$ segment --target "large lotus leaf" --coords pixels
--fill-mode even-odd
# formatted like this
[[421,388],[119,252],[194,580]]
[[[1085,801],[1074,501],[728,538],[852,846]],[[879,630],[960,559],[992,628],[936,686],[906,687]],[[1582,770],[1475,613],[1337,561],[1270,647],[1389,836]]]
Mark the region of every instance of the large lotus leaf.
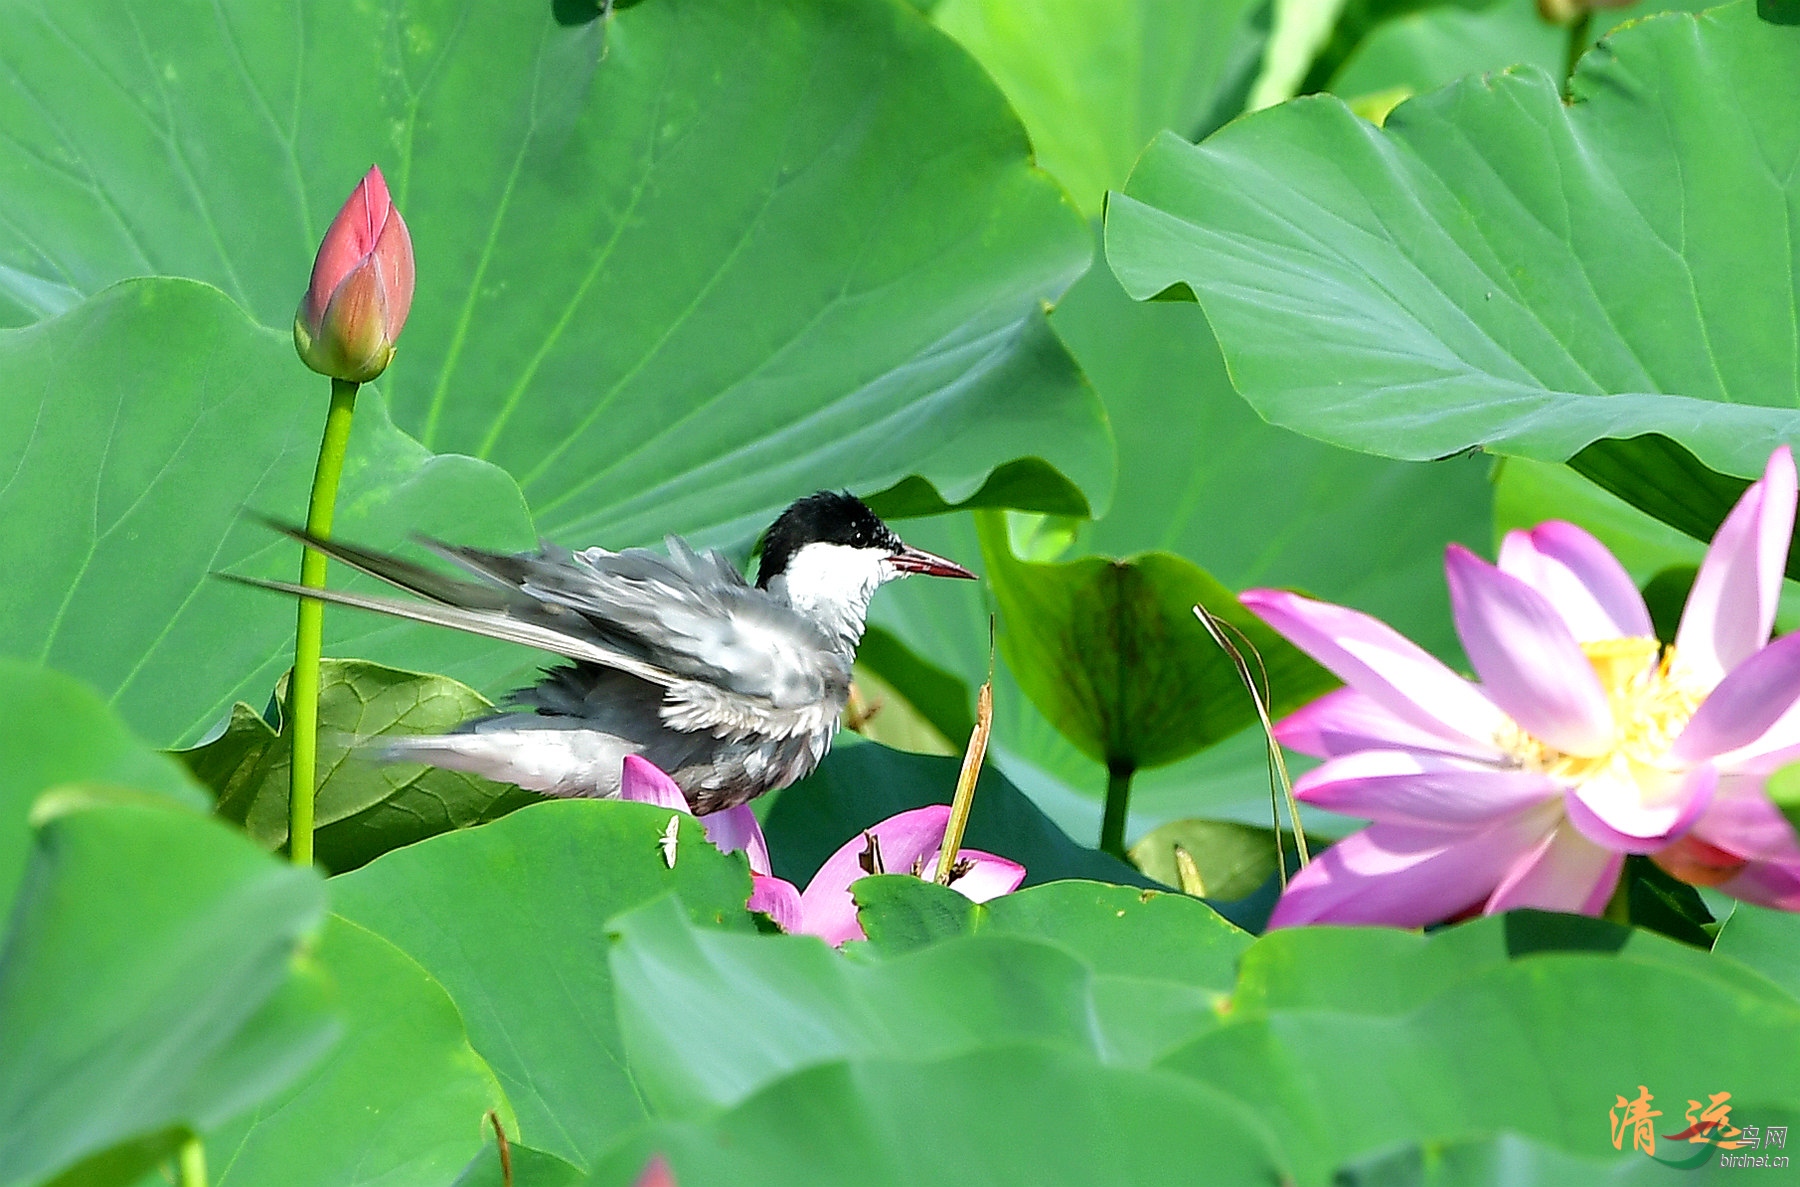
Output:
[[[981,904],[970,904],[965,934],[1012,935],[1050,942],[1071,952],[1098,971],[1109,974],[1179,981],[1228,991],[1235,981],[1238,960],[1252,939],[1195,898],[1149,890],[1070,879],[1024,889]],[[893,876],[858,885],[858,902],[863,902],[862,887],[884,883],[889,892],[880,908],[865,904],[859,913],[874,948],[887,953],[909,951],[918,946],[885,934],[882,916],[910,893],[929,894],[933,884]]]
[[9,910],[31,847],[30,808],[41,792],[61,784],[77,782],[103,783],[159,793],[178,803],[203,809],[206,797],[176,763],[143,745],[127,731],[112,711],[91,690],[71,678],[15,660],[0,658],[0,917]]
[[[154,743],[177,744],[197,739],[240,699],[263,696],[292,660],[293,601],[215,580],[216,569],[293,579],[300,552],[248,513],[302,519],[325,413],[324,382],[296,365],[286,335],[257,327],[216,290],[187,281],[150,280],[116,286],[59,318],[0,334],[0,366],[12,394],[0,404],[0,458],[10,478],[0,493],[0,551],[15,559],[0,587],[0,650],[66,669],[98,688],[131,726]],[[500,469],[465,457],[434,457],[389,424],[377,392],[361,397],[337,515],[338,534],[389,546],[415,529],[499,547],[527,547],[534,535],[517,488]],[[364,614],[328,612],[327,650],[444,669],[492,685],[530,653]]]
[[891,875],[860,880],[853,888],[870,951],[884,955],[916,951],[958,935],[1015,936],[1048,943],[1077,957],[1092,969],[1093,1020],[1102,1055],[1110,1062],[1146,1065],[1169,1047],[1215,1025],[1235,976],[1236,961],[1252,940],[1197,899],[1077,880],[1050,883],[974,905],[951,890],[912,877]]
[[805,1066],[857,1055],[935,1057],[999,1041],[1044,1041],[1093,1052],[1089,970],[1071,955],[1042,944],[954,939],[911,955],[874,963],[851,961],[814,937],[738,935],[690,926],[678,901],[661,900],[617,919],[610,960],[617,989],[618,1016],[636,1083],[653,1115],[682,1116],[736,1104],[768,1083]]
[[[1496,0],[1484,4],[1437,3],[1382,21],[1371,28],[1330,79],[1329,90],[1349,100],[1383,91],[1395,91],[1395,100],[1447,84],[1462,75],[1496,71],[1527,64],[1556,76],[1567,70],[1571,29],[1544,20],[1534,0]],[[1621,8],[1594,9],[1591,21],[1581,31],[1584,49],[1617,26],[1668,10],[1696,10],[1707,5],[1695,0],[1646,0]]]
[[[1111,511],[1078,529],[1073,551],[1126,556],[1149,550],[1171,551],[1195,562],[1232,590],[1264,585],[1295,587],[1376,615],[1444,657],[1459,663],[1440,557],[1451,539],[1479,547],[1488,539],[1490,489],[1483,460],[1461,458],[1428,464],[1401,463],[1335,448],[1264,423],[1235,392],[1202,311],[1188,302],[1132,302],[1103,265],[1085,276],[1061,301],[1051,318],[1107,404],[1119,449],[1120,479]],[[1062,736],[1020,691],[1004,661],[996,678],[994,760],[1073,836],[1096,836],[1107,772]],[[1252,728],[1191,758],[1137,775],[1133,785],[1131,836],[1163,821],[1218,814],[1267,827],[1270,818],[1266,755],[1259,732]],[[908,581],[877,596],[871,613],[891,636],[963,680],[965,704],[987,671],[989,605],[983,591],[968,583]],[[949,519],[907,526],[909,540],[969,561],[980,545],[966,521]],[[943,694],[864,654],[910,698],[942,701]]]
[[1030,161],[1025,132],[975,62],[910,9],[862,0],[652,0],[600,16],[598,6],[383,2],[276,10],[249,0],[39,6],[15,0],[3,10],[0,164],[10,202],[0,237],[0,321],[28,322],[124,276],[157,271],[216,283],[267,327],[288,328],[324,224],[371,160],[384,166],[417,250],[419,289],[385,386],[398,424],[432,448],[494,460],[519,478],[546,534],[574,545],[651,543],[670,530],[743,540],[792,498],[826,485],[879,491],[915,473],[952,503],[977,496],[997,466],[1023,461],[996,479],[1007,501],[1074,513],[1105,506],[1112,466],[1103,413],[1043,321],[1039,302],[1063,290],[1089,259],[1081,219]]
[[[904,753],[871,743],[843,745],[827,757],[814,774],[780,793],[765,823],[775,873],[802,887],[833,852],[864,829],[901,811],[951,801],[960,764],[956,758]],[[1154,885],[1115,857],[1075,843],[996,768],[988,765],[980,775],[964,842],[967,846],[1004,856],[1026,866],[1025,885],[1075,878],[1143,886]]]
[[[1601,439],[1663,432],[1724,473],[1759,473],[1773,444],[1800,436],[1800,360],[1792,319],[1800,278],[1786,228],[1800,177],[1783,165],[1800,151],[1800,124],[1785,116],[1800,103],[1800,30],[1762,23],[1747,2],[1696,16],[1666,14],[1620,30],[1582,61],[1565,104],[1554,79],[1534,70],[1466,80],[1404,104],[1376,131],[1332,98],[1301,100],[1239,122],[1197,147],[1166,137],[1146,152],[1124,196],[1109,207],[1108,258],[1130,292],[1143,298],[1186,284],[1205,307],[1239,388],[1266,418],[1336,443],[1391,456],[1427,459],[1474,446],[1558,461]],[[1679,494],[1679,474],[1645,476],[1667,493]]]
[[1197,899],[1150,890],[1072,879],[1030,887],[978,904],[934,883],[906,875],[883,875],[859,880],[852,887],[868,944],[853,951],[886,957],[908,953],[952,937],[966,935],[1014,935],[1056,944],[1103,973],[1183,982],[1226,990],[1235,982],[1237,961],[1252,939]]
[[201,1131],[236,1116],[278,1090],[325,1052],[336,1032],[318,970],[295,964],[299,947],[323,917],[324,887],[314,873],[280,863],[222,824],[158,794],[83,784],[52,791],[34,809],[39,830],[0,951],[0,1184],[29,1185],[81,1162],[74,1180],[95,1185],[130,1183],[173,1150],[184,1131]]
[[1796,997],[1800,999],[1800,915],[1747,903],[1738,903],[1720,928],[1713,950],[1715,954],[1728,957],[1759,971],[1775,981]]
[[333,916],[316,955],[335,983],[337,1004],[346,1021],[344,1037],[331,1056],[258,1111],[206,1134],[208,1157],[219,1187],[256,1187],[278,1183],[286,1187],[334,1187],[349,1183],[379,1183],[386,1187],[438,1187],[479,1148],[484,1113],[507,1106],[492,1073],[472,1049],[455,1006],[433,976],[391,944],[354,923]]
[[1316,45],[1316,52],[1301,72],[1302,78],[1297,85],[1279,98],[1326,89],[1330,81],[1343,67],[1346,61],[1369,37],[1388,23],[1403,19],[1415,13],[1433,11],[1442,7],[1475,10],[1486,6],[1485,0],[1371,0],[1338,0],[1327,35]]
[[[1414,938],[1375,929],[1305,929],[1266,936],[1245,955],[1242,982],[1227,1023],[1162,1061],[1161,1066],[1188,1074],[1258,1106],[1294,1161],[1300,1184],[1326,1183],[1333,1166],[1394,1146],[1508,1131],[1590,1159],[1611,1154],[1604,1113],[1615,1097],[1647,1084],[1676,1130],[1682,1127],[1680,1101],[1731,1091],[1739,1116],[1790,1114],[1800,1105],[1800,1075],[1789,1060],[1768,1058],[1800,1043],[1800,1001],[1737,963],[1598,923],[1525,914],[1486,922],[1467,937]],[[1309,942],[1310,949],[1264,959],[1258,949]]]
[[1394,1144],[1508,1129],[1576,1154],[1602,1154],[1606,1105],[1645,1084],[1664,1101],[1666,1117],[1682,1128],[1680,1101],[1731,1091],[1740,1117],[1800,1110],[1800,1082],[1789,1060],[1771,1060],[1770,1050],[1792,1051],[1800,1041],[1800,1008],[1749,997],[1708,978],[1590,956],[1560,956],[1533,967],[1506,965],[1461,984],[1401,1018],[1296,1010],[1214,1030],[1164,1063],[1259,1106],[1298,1165],[1300,1183],[1323,1183],[1331,1165]]
[[1233,1009],[1244,1012],[1303,1008],[1395,1015],[1417,1008],[1456,983],[1503,963],[1551,952],[1586,952],[1611,955],[1614,959],[1696,973],[1727,981],[1746,994],[1780,1000],[1780,986],[1737,961],[1720,959],[1659,934],[1591,918],[1522,910],[1498,917],[1485,917],[1426,936],[1386,929],[1308,928],[1276,930],[1259,940],[1242,959]]
[[[1358,46],[1331,81],[1330,90],[1346,99],[1394,90],[1401,96],[1432,90],[1463,75],[1495,71],[1518,65],[1533,65],[1551,75],[1566,67],[1569,34],[1565,29],[1541,19],[1532,0],[1504,0],[1473,10],[1456,4],[1435,5],[1380,24]],[[1610,24],[1613,13],[1603,13],[1602,17]]]
[[[1348,74],[1374,61],[1423,71],[1431,86],[1466,72],[1500,69],[1526,60],[1559,71],[1566,69],[1571,28],[1549,26],[1539,15],[1534,0],[1347,0],[1306,72],[1302,93],[1328,89],[1348,97],[1358,92],[1337,85]],[[1616,26],[1667,10],[1703,7],[1691,0],[1643,0],[1619,7],[1595,7],[1581,32],[1585,49]],[[1513,52],[1530,38],[1521,28],[1529,20],[1551,32],[1560,48],[1554,56],[1542,60],[1516,57]]]
[[681,1187],[785,1187],[796,1182],[845,1187],[907,1187],[941,1166],[963,1187],[1064,1187],[1102,1183],[1131,1187],[1172,1187],[1202,1182],[1212,1187],[1247,1187],[1282,1182],[1286,1169],[1251,1115],[1227,1097],[1171,1075],[1098,1065],[1074,1052],[999,1045],[937,1059],[874,1057],[831,1062],[778,1080],[728,1112],[700,1121],[657,1125],[622,1145],[588,1181],[606,1187],[631,1185],[653,1151],[666,1153]]
[[1204,312],[1189,302],[1134,302],[1104,265],[1096,267],[1060,301],[1051,319],[1106,403],[1118,445],[1121,477],[1112,506],[1105,516],[1079,528],[1077,549],[1122,557],[1150,550],[1172,551],[1196,563],[1233,591],[1259,585],[1292,587],[1372,613],[1454,663],[1461,658],[1448,613],[1442,558],[1445,543],[1485,543],[1491,497],[1486,462],[1464,457],[1426,464],[1400,463],[1326,445],[1262,421],[1235,391]]
[[[448,677],[398,670],[358,660],[327,660],[321,663],[319,697],[319,775],[315,806],[314,860],[332,872],[349,871],[388,851],[441,832],[482,823],[540,799],[536,794],[470,774],[415,765],[376,762],[367,749],[372,739],[388,734],[442,733],[493,708],[488,699]],[[240,701],[220,737],[178,755],[215,794],[219,814],[239,824],[268,849],[283,849],[288,841],[291,739]],[[274,703],[285,707],[287,679],[277,689]]]
[[[636,1080],[653,1112],[666,1116],[690,1115],[737,1103],[768,1083],[808,1065],[854,1056],[935,1057],[996,1043],[1030,1041],[1079,1051],[1104,1062],[1139,1066],[1218,1024],[1214,1008],[1227,977],[1208,967],[1195,979],[1191,959],[1146,976],[1140,966],[1104,951],[1087,955],[1038,935],[1036,926],[959,936],[885,959],[851,959],[814,938],[735,935],[689,924],[679,904],[665,900],[614,920],[618,938],[611,952],[620,1021]],[[1166,931],[1177,925],[1172,915],[1152,925]],[[1203,945],[1216,937],[1203,929],[1193,936]]]
[[975,933],[983,907],[951,889],[908,873],[865,876],[852,884],[851,891],[857,906],[857,915],[867,943],[851,950],[859,955],[883,956],[911,952],[956,937]]
[[443,986],[462,1013],[473,1046],[495,1071],[518,1118],[515,1137],[580,1167],[646,1113],[636,1070],[629,1066],[615,1017],[613,979],[607,967],[607,922],[613,915],[673,891],[709,926],[752,927],[743,905],[751,890],[743,857],[722,855],[706,841],[695,819],[681,817],[674,868],[665,864],[659,840],[673,813],[638,803],[563,801],[530,806],[482,828],[444,834],[392,853],[332,882],[335,910],[400,947]]
[[1101,214],[1105,192],[1122,186],[1141,148],[1166,127],[1197,140],[1239,113],[1259,65],[1267,33],[1269,0],[942,0],[933,10],[933,20],[974,55],[998,83],[1029,131],[1037,163],[1061,181],[1089,217]]

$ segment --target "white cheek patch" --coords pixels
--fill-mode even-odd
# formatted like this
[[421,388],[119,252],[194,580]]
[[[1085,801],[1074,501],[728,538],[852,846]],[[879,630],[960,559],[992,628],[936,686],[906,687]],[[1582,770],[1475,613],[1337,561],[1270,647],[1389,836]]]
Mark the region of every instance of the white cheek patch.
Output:
[[858,548],[835,544],[811,543],[798,550],[790,560],[784,574],[787,593],[791,604],[798,606],[827,604],[844,605],[867,600],[892,570],[885,550]]
[[816,619],[832,633],[854,639],[862,634],[863,619],[875,590],[893,574],[886,550],[815,542],[804,546],[793,555],[778,582],[790,606]]

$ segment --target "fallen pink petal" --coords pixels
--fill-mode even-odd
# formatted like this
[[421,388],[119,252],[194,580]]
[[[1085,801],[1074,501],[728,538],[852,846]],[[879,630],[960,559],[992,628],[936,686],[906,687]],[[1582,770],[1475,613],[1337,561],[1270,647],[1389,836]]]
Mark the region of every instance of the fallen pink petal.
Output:
[[[850,885],[872,873],[912,874],[933,881],[951,811],[949,805],[932,805],[899,813],[852,837],[824,862],[803,891],[773,874],[766,839],[749,805],[739,806],[698,818],[710,841],[723,853],[745,851],[752,874],[752,892],[746,904],[749,910],[766,915],[786,933],[815,935],[835,945],[864,937]],[[966,847],[958,852],[958,867],[948,885],[974,902],[985,902],[1018,889],[1026,875],[1025,867],[1008,859]],[[638,755],[623,759],[620,799],[688,812],[687,800],[672,777]]]
[[[864,937],[850,887],[858,879],[876,873],[911,874],[930,880],[936,877],[939,852],[950,817],[949,805],[932,805],[896,814],[850,839],[822,865],[800,896],[805,915],[804,930],[835,945]],[[959,863],[969,863],[952,876],[948,886],[974,901],[984,902],[1018,888],[1027,873],[1022,865],[992,854],[965,848],[959,852]]]

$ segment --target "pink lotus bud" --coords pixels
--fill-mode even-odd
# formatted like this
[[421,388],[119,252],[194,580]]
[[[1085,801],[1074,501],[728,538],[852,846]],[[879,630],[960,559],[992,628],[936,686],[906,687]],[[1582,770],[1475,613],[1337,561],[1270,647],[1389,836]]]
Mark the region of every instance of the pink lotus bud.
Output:
[[313,265],[310,284],[296,315],[294,334],[299,357],[314,371],[343,381],[366,382],[382,374],[392,358],[395,342],[408,315],[414,289],[414,261],[409,234],[377,166],[370,168],[326,232]]
[[667,1158],[660,1153],[653,1156],[640,1173],[634,1183],[634,1187],[676,1187],[676,1181]]

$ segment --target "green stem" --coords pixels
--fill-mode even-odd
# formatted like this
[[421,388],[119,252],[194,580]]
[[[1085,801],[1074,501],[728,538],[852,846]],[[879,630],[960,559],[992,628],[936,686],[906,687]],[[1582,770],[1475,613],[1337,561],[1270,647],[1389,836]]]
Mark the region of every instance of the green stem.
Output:
[[195,1136],[187,1139],[180,1148],[178,1159],[179,1187],[207,1187],[207,1173],[204,1144],[201,1138]]
[[1099,848],[1123,860],[1128,860],[1124,841],[1128,812],[1130,784],[1135,770],[1130,765],[1110,765]]
[[[1584,7],[1569,27],[1566,59],[1565,80],[1571,79],[1578,63],[1586,48],[1592,25],[1592,11]],[[1565,81],[1565,94],[1568,90],[1567,81]]]
[[[289,688],[288,706],[292,756],[290,786],[290,853],[293,864],[312,865],[320,654],[322,641],[323,602],[302,598],[297,613],[295,657]],[[324,539],[330,535],[338,487],[351,428],[357,384],[333,378],[331,399],[309,503],[306,530],[312,535]],[[327,556],[307,548],[301,560],[300,585],[310,588],[325,588]]]

